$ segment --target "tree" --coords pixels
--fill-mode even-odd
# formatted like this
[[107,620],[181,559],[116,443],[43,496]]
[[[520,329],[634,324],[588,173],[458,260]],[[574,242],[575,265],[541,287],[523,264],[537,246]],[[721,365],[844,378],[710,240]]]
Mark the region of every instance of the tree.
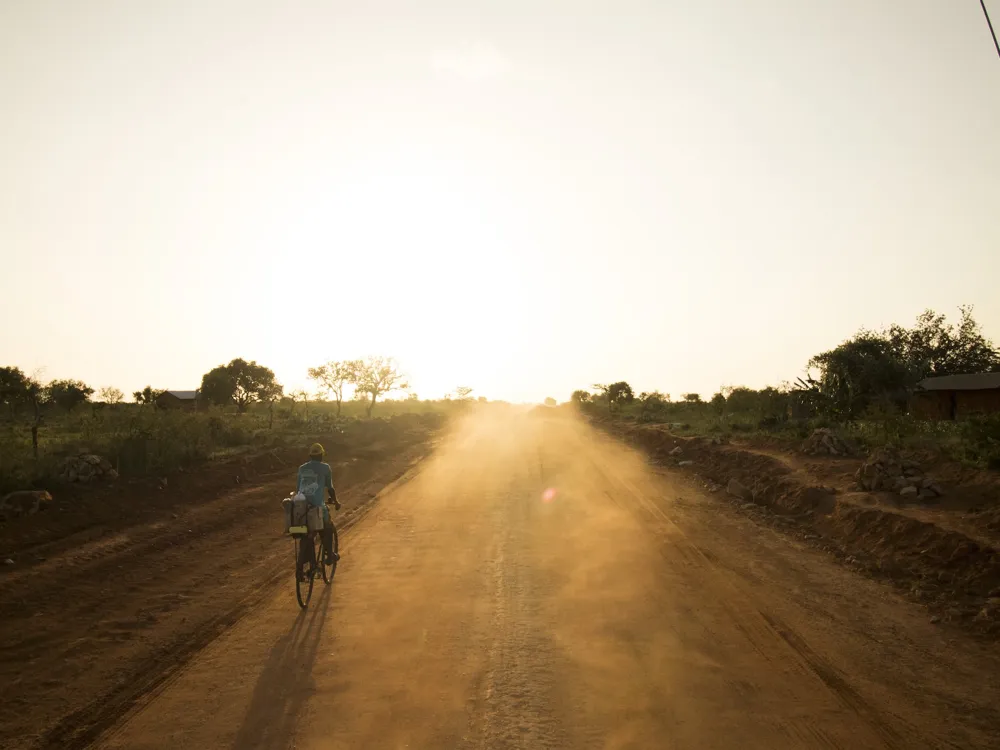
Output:
[[874,332],[862,331],[852,339],[829,351],[816,355],[809,360],[808,367],[820,371],[817,378],[818,390],[830,412],[838,418],[855,419],[865,412],[875,401],[890,402],[902,402],[918,378],[916,371],[894,348],[890,341]]
[[405,377],[400,370],[397,363],[391,358],[379,356],[373,356],[359,362],[356,383],[356,395],[369,397],[366,410],[367,416],[371,417],[374,406],[379,396],[397,390],[404,390],[408,388]]
[[893,354],[908,364],[913,377],[918,380],[926,377],[996,371],[1000,369],[1000,354],[992,342],[982,335],[981,328],[973,316],[973,308],[969,306],[960,306],[960,320],[957,327],[946,323],[945,316],[928,309],[918,317],[914,328],[908,329],[893,324],[884,334],[872,334],[885,340]]
[[28,402],[28,391],[30,380],[18,367],[1,367],[0,372],[0,402],[8,407],[11,417],[14,418],[15,408],[20,404]]
[[153,389],[149,384],[140,391],[133,392],[133,399],[137,404],[144,405],[150,405],[154,404],[156,400],[164,391],[161,389]]
[[303,389],[299,389],[289,394],[292,404],[290,412],[294,413],[295,404],[301,401],[304,405],[305,414],[308,415],[308,408],[309,394]]
[[655,416],[665,411],[666,406],[670,399],[669,394],[664,394],[655,390],[652,392],[643,392],[638,396],[640,405],[639,416],[640,421],[645,422],[652,421]]
[[607,384],[595,383],[590,387],[600,392],[591,396],[591,403],[597,404],[599,402],[603,402],[607,404],[610,412],[613,407],[613,403],[610,399],[609,391],[611,387],[611,384]]
[[27,401],[31,404],[33,412],[33,420],[31,426],[31,431],[33,458],[37,461],[39,456],[38,445],[38,432],[42,421],[41,406],[47,397],[48,391],[34,376],[26,378],[24,395]]
[[69,411],[83,403],[87,402],[95,391],[80,380],[62,380],[52,381],[46,388],[48,400],[57,407]]
[[283,388],[277,382],[272,370],[255,362],[238,358],[225,365],[220,365],[203,376],[200,395],[211,403],[218,405],[236,404],[238,410],[241,414],[254,402],[270,402],[281,395]]
[[236,386],[234,377],[228,367],[223,364],[203,375],[200,389],[202,397],[209,403],[221,406],[233,403],[235,399]]
[[308,369],[308,375],[311,379],[316,380],[320,389],[335,396],[337,405],[337,416],[340,417],[345,385],[355,384],[360,366],[359,361],[331,361],[323,365]]
[[610,384],[593,384],[592,388],[601,391],[600,395],[592,400],[602,399],[607,401],[610,412],[617,403],[620,407],[622,403],[632,403],[634,396],[631,386],[625,380]]
[[634,399],[633,391],[630,385],[624,381],[620,381],[607,386],[607,396],[610,410],[612,405],[618,405],[620,411],[622,405],[626,403],[631,403]]
[[273,425],[275,403],[283,396],[283,387],[272,379],[271,382],[263,384],[258,391],[257,396],[261,402],[267,404],[268,410],[268,429],[272,429]]
[[553,407],[557,405],[557,401],[553,398],[551,397],[547,397],[544,399],[544,403],[546,406]]
[[31,376],[27,376],[17,367],[9,366],[0,368],[0,402],[8,406],[11,417],[14,418],[16,406],[27,405],[31,407],[33,416],[31,428],[33,459],[38,460],[38,433],[42,420],[41,406],[49,399],[49,390],[43,386],[37,377],[37,373]]
[[703,403],[699,393],[688,393],[682,395],[683,400],[688,403],[692,403],[697,404]]
[[582,390],[576,390],[571,395],[571,402],[578,404],[585,404],[591,402],[591,395],[588,391]]
[[653,401],[665,404],[670,403],[671,398],[670,394],[665,394],[657,390],[650,392],[641,392],[638,398],[641,401]]
[[120,389],[113,387],[105,387],[100,389],[98,394],[102,402],[112,406],[115,406],[121,403],[124,399],[124,394]]
[[711,408],[718,414],[721,415],[726,411],[726,396],[721,392],[716,392],[710,401]]

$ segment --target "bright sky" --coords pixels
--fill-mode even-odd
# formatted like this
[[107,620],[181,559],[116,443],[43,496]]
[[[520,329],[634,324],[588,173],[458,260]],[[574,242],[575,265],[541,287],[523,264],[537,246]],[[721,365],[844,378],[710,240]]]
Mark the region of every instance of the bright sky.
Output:
[[194,388],[209,368],[239,356],[268,364],[288,387],[304,386],[307,366],[374,353],[396,356],[423,398],[469,384],[478,395],[515,400],[565,399],[574,388],[625,378],[638,390],[711,393],[723,384],[761,386],[798,376],[808,358],[865,326],[910,322],[925,307],[956,315],[958,304],[973,303],[988,335],[1000,340],[1000,65],[977,0],[751,0],[348,2],[9,0],[0,4],[0,363],[131,391],[144,386]]

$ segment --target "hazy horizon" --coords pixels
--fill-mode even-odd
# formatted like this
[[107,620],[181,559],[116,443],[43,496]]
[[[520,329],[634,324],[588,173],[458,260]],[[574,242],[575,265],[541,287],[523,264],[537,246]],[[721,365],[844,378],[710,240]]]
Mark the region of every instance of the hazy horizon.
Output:
[[512,401],[564,400],[577,388],[625,378],[638,390],[711,394],[724,384],[760,387],[800,375],[808,358],[864,328],[910,323],[928,306],[957,320],[958,305],[971,304],[988,337],[1000,338],[998,231],[1000,227],[1000,65],[978,2],[781,0],[630,3],[506,2],[329,4],[240,2],[40,2],[0,4],[0,237],[6,272],[0,278],[0,364],[131,392],[145,386],[193,390],[210,368],[240,356],[270,366],[289,391],[307,384],[307,367],[381,353],[397,358],[424,399],[467,385],[479,395]]

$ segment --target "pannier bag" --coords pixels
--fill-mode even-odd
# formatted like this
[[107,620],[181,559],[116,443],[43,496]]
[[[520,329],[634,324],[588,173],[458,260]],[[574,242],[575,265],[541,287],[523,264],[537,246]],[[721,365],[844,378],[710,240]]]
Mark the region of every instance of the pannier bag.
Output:
[[324,526],[323,507],[321,506],[310,505],[308,509],[307,520],[307,524],[309,532],[317,532],[323,530]]
[[[310,524],[309,520],[310,512],[309,504],[304,497],[298,498],[289,497],[284,499],[282,502],[284,513],[285,533],[294,535],[305,534],[310,530]],[[320,524],[322,521],[322,516],[320,516]]]

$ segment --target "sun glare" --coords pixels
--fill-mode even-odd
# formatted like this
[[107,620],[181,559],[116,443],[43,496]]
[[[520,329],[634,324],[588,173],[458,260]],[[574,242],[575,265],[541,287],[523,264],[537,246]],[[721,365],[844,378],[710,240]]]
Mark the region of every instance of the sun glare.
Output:
[[[467,382],[475,385],[479,393],[512,397],[504,383],[511,373],[505,359],[531,341],[530,319],[535,309],[530,272],[519,264],[521,249],[505,243],[505,238],[521,233],[489,209],[504,202],[482,185],[445,172],[434,174],[418,156],[407,159],[401,157],[395,165],[381,164],[381,171],[358,171],[354,179],[338,180],[338,190],[312,189],[310,205],[296,206],[281,226],[293,228],[281,241],[284,246],[308,249],[316,258],[317,278],[330,280],[332,312],[336,330],[330,341],[331,356],[346,358],[366,355],[377,340],[379,350],[392,352],[411,375],[411,388],[423,397],[438,397]],[[275,340],[283,342],[275,353],[280,377],[306,387],[305,362],[299,339],[279,336],[280,324],[274,324]]]

